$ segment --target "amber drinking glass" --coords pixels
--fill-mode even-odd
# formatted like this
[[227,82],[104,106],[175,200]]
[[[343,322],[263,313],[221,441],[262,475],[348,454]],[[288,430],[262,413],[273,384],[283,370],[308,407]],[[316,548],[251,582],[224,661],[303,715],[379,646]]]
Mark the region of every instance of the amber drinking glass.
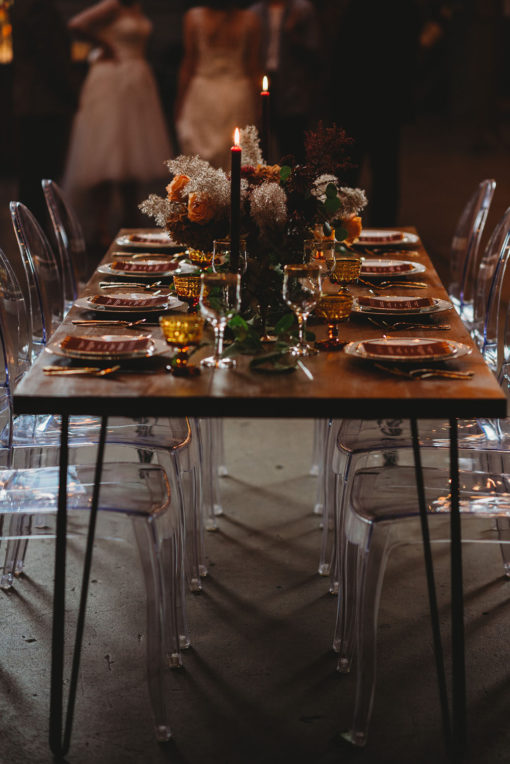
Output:
[[350,253],[340,246],[336,245],[335,265],[329,279],[334,283],[344,286],[355,283],[359,278],[362,262],[360,257],[354,253]]
[[188,258],[192,264],[202,269],[205,269],[211,266],[213,261],[213,252],[209,251],[205,251],[194,249],[188,249],[187,254]]
[[172,360],[172,373],[177,376],[194,376],[200,373],[200,368],[189,363],[189,356],[190,350],[200,344],[203,332],[204,320],[200,315],[189,314],[174,314],[161,316],[159,320],[167,344],[173,347],[177,348],[177,353]]
[[188,304],[190,313],[196,313],[198,309],[198,305],[199,301],[201,284],[201,278],[199,274],[192,275],[174,275],[173,280],[175,290],[177,295]]
[[338,294],[322,294],[314,311],[317,316],[327,322],[328,326],[328,338],[315,343],[316,347],[322,350],[333,351],[342,349],[346,343],[338,339],[338,323],[347,320],[352,310],[353,298],[348,290],[342,288]]

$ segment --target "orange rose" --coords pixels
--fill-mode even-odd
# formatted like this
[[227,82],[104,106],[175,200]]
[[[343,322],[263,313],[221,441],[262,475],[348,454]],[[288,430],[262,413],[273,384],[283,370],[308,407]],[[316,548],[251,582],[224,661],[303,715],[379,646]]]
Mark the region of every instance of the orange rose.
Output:
[[342,227],[346,230],[348,235],[344,240],[346,244],[350,245],[355,242],[358,238],[361,232],[362,228],[362,221],[360,216],[354,216],[342,220]]
[[204,224],[208,222],[212,219],[214,212],[212,201],[208,195],[194,192],[189,195],[188,206],[188,217],[190,221],[195,223]]
[[184,174],[180,174],[175,176],[171,182],[166,188],[167,193],[169,201],[181,201],[183,197],[183,191],[185,187],[189,182],[190,178]]
[[271,166],[267,165],[257,165],[254,171],[254,179],[261,179],[265,181],[279,182],[280,178],[280,166],[276,164]]

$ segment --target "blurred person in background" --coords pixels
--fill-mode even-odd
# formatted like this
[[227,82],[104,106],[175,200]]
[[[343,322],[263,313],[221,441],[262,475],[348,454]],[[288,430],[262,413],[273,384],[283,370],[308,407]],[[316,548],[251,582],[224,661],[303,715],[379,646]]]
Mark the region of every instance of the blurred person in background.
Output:
[[181,152],[185,154],[198,154],[214,166],[229,169],[234,128],[257,123],[257,98],[260,90],[261,76],[259,63],[260,27],[257,17],[249,11],[239,7],[234,0],[211,0],[201,6],[192,8],[185,13],[183,24],[184,54],[179,73],[175,114],[177,135]]
[[76,96],[71,73],[70,38],[64,21],[53,0],[17,0],[10,8],[12,27],[13,57],[13,113],[15,124],[14,134],[17,138],[16,157],[18,184],[17,199],[27,205],[43,226],[47,223],[46,206],[41,187],[41,178],[59,179],[62,172],[69,135],[69,130],[76,103]]
[[344,177],[346,185],[358,186],[363,163],[367,159],[370,173],[368,223],[374,227],[397,225],[400,188],[400,145],[402,125],[413,118],[420,21],[417,4],[412,0],[394,0],[387,4],[380,0],[350,0],[339,22],[336,43],[330,69],[331,118],[355,140],[348,153],[355,167]]
[[299,163],[304,161],[304,131],[310,127],[315,104],[314,96],[318,91],[318,79],[320,71],[318,19],[315,9],[310,0],[263,0],[249,7],[260,18],[262,29],[261,67],[269,79],[271,98],[271,128],[276,141],[277,157],[271,157],[272,161],[291,153]]
[[71,19],[69,29],[77,37],[94,45],[89,58],[90,67],[81,91],[79,108],[74,121],[64,179],[64,189],[77,207],[81,206],[87,196],[94,209],[94,230],[88,234],[100,257],[111,238],[111,215],[116,191],[121,201],[120,226],[134,227],[139,223],[138,204],[140,200],[141,184],[168,177],[168,172],[164,162],[172,155],[167,126],[162,109],[156,82],[145,56],[147,42],[152,30],[152,22],[146,17],[138,0],[103,0]]

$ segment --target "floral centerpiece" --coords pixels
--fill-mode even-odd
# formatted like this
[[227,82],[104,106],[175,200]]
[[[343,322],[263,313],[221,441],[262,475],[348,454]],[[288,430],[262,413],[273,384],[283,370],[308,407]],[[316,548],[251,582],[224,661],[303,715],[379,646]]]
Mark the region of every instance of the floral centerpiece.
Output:
[[[280,165],[266,165],[262,156],[257,128],[249,126],[241,130],[242,163],[241,174],[241,233],[247,239],[248,267],[243,279],[244,307],[247,312],[259,310],[265,315],[269,305],[278,314],[282,309],[281,290],[284,264],[303,262],[304,240],[314,236],[331,236],[348,244],[355,240],[361,231],[360,213],[367,203],[364,191],[343,186],[340,179],[343,171],[350,166],[347,154],[351,139],[338,126],[326,127],[320,123],[316,129],[305,134],[305,164],[299,164],[291,157],[285,157]],[[230,204],[230,179],[222,169],[217,169],[197,156],[179,156],[166,162],[171,175],[166,198],[152,195],[140,205],[140,209],[168,231],[177,243],[194,249],[211,250],[213,240],[228,236]]]

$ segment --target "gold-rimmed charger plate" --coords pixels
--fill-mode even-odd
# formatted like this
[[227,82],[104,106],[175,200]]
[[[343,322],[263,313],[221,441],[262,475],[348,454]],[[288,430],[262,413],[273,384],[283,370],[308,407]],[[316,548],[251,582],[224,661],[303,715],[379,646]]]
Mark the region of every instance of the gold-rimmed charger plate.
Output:
[[[375,315],[412,316],[429,315],[453,309],[453,304],[446,300],[434,298],[434,304],[432,305],[413,308],[408,307],[402,308],[392,308],[381,306],[381,307],[361,305],[358,302],[357,298],[354,297],[352,311],[356,313],[367,315]],[[388,296],[387,301],[395,300],[396,296]],[[409,301],[410,298],[404,297],[405,301]]]
[[164,231],[147,232],[121,235],[115,239],[115,244],[119,246],[139,249],[146,248],[162,249],[169,248],[183,248],[170,238],[170,235]]
[[[400,279],[426,272],[426,267],[424,264],[406,260],[379,258],[366,258],[362,257],[360,276],[364,278],[375,279]],[[411,266],[405,270],[390,270],[401,265]],[[375,267],[382,269],[374,272],[366,269]]]
[[[109,262],[101,265],[97,268],[97,272],[104,275],[125,278],[132,278],[137,280],[146,278],[152,280],[159,278],[168,278],[177,275],[182,275],[201,272],[197,267],[187,263],[180,262],[177,268],[173,268],[165,271],[157,270],[148,271],[128,270],[113,268]],[[142,263],[151,261],[147,260],[137,261]],[[153,260],[154,264],[161,263],[157,260]]]
[[[150,342],[149,346],[140,351],[118,352],[105,352],[83,351],[62,347],[59,341],[50,342],[45,348],[46,352],[59,356],[73,359],[105,361],[108,362],[112,360],[125,360],[147,358],[166,352],[169,348],[166,342],[160,339],[149,338]],[[112,341],[129,340],[137,339],[132,336],[122,335],[104,335]]]
[[[78,298],[73,305],[79,308],[90,310],[102,313],[160,313],[170,310],[186,310],[187,305],[176,297],[172,295],[168,295],[164,304],[150,305],[150,303],[145,305],[133,305],[127,306],[123,305],[119,306],[98,304],[91,301],[89,297]],[[109,292],[109,296],[114,296]],[[143,297],[147,298],[146,293]]]
[[[344,349],[345,354],[358,358],[374,361],[388,361],[406,363],[420,363],[424,361],[438,361],[451,360],[468,355],[472,352],[470,347],[462,343],[453,340],[434,338],[399,337],[399,338],[381,337],[354,341],[347,344]],[[443,347],[448,346],[448,352],[433,353],[418,353],[411,355],[403,355],[397,352],[397,348],[421,347],[433,346],[435,342]],[[388,352],[366,352],[366,345],[384,345],[388,348]],[[391,352],[391,348],[395,348],[395,353]]]
[[[416,234],[406,232],[379,230],[381,229],[363,229],[354,245],[371,248],[386,247],[396,248],[401,247],[407,247],[416,246],[420,240]],[[376,237],[380,239],[379,241],[370,241],[370,237]],[[396,238],[397,233],[399,238]]]

